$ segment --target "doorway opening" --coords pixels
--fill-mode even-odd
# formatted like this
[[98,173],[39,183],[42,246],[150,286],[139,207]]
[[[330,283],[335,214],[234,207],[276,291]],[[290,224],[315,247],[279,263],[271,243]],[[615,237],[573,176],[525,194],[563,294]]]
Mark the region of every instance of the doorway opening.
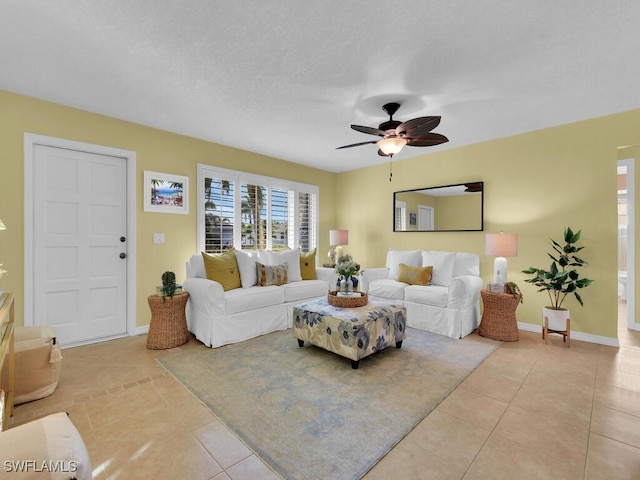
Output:
[[624,334],[627,329],[640,330],[640,324],[635,322],[635,227],[634,217],[635,213],[634,176],[634,159],[626,159],[617,161],[617,200],[618,222],[617,238],[618,248],[617,278],[618,284],[618,337]]

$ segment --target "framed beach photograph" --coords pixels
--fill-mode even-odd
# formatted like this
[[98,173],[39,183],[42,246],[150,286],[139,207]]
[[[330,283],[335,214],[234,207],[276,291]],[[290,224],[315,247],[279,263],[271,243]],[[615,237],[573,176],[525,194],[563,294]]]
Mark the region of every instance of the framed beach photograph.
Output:
[[150,171],[144,171],[144,212],[150,212],[163,213],[188,214],[188,177]]

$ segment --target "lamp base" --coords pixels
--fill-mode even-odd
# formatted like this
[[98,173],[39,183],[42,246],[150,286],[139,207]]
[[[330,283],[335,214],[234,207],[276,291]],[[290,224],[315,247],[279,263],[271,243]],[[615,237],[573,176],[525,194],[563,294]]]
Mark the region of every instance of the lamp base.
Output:
[[496,257],[494,263],[494,272],[493,283],[503,284],[507,283],[507,259],[504,257]]
[[337,255],[336,248],[332,246],[328,253],[328,255],[331,264],[335,264],[336,262],[336,253]]

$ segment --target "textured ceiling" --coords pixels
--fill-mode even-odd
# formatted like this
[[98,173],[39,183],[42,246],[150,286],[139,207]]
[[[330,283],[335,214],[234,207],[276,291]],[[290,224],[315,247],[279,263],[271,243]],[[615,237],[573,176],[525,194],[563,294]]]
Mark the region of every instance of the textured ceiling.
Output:
[[232,1],[204,0],[0,0],[0,89],[34,97],[335,172],[345,171],[388,161],[377,155],[375,144],[335,151],[336,146],[376,139],[348,128],[351,123],[374,126],[387,119],[380,106],[391,100],[403,104],[394,118],[400,120],[429,115],[442,115],[442,123],[433,131],[446,135],[451,142],[438,147],[405,148],[395,160],[640,107],[640,1],[533,0],[525,3],[488,0],[407,0],[403,2],[324,0]]

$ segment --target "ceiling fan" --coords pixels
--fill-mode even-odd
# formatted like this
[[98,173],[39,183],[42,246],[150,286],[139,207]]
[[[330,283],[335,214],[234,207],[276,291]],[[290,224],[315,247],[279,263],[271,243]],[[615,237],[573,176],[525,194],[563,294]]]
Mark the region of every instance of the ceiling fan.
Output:
[[400,103],[388,103],[382,106],[383,111],[389,115],[389,120],[382,123],[376,128],[351,124],[351,128],[360,132],[383,137],[378,140],[369,141],[346,145],[336,148],[340,149],[376,143],[379,147],[378,155],[391,157],[399,152],[406,145],[417,147],[435,146],[447,142],[448,138],[443,135],[430,132],[440,124],[441,116],[433,116],[419,117],[402,122],[393,120],[393,116],[400,107]]

